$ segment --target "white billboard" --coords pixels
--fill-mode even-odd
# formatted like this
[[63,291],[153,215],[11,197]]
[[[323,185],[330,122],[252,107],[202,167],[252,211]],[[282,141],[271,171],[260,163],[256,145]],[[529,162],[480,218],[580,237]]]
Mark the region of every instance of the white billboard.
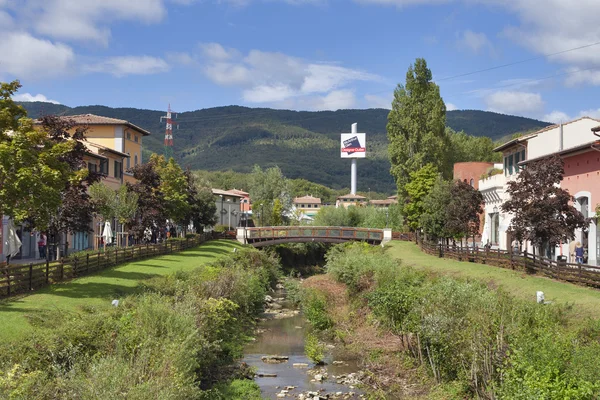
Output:
[[341,133],[341,158],[366,158],[366,137],[365,133],[358,133],[354,134],[350,133]]

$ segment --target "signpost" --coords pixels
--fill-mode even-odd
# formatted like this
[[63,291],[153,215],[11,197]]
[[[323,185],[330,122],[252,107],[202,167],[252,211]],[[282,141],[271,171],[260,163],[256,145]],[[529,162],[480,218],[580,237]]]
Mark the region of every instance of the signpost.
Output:
[[357,178],[357,158],[366,158],[366,133],[357,133],[357,122],[351,125],[351,133],[341,133],[341,158],[349,158],[352,160],[351,169],[351,194],[356,194]]

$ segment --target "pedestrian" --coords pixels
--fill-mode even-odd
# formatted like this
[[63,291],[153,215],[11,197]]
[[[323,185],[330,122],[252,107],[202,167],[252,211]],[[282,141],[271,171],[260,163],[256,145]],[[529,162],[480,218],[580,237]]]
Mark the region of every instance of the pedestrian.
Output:
[[575,256],[577,264],[581,264],[583,263],[584,253],[584,249],[581,243],[579,242],[577,242],[575,248]]
[[44,232],[41,232],[39,237],[38,244],[39,255],[41,259],[45,259],[47,257],[46,256],[47,237]]
[[512,242],[511,246],[514,254],[518,254],[519,252],[519,243],[516,238]]

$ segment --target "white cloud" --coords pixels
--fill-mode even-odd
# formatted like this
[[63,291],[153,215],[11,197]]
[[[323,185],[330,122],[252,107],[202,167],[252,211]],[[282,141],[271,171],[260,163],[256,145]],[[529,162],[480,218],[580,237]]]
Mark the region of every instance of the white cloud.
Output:
[[383,96],[368,94],[364,96],[367,103],[367,107],[372,108],[376,108],[391,109],[391,106],[393,98],[393,93],[388,96]]
[[534,114],[539,112],[544,108],[544,103],[539,93],[524,92],[516,91],[497,91],[485,97],[484,101],[489,111],[507,114],[526,115]]
[[84,66],[84,71],[89,72],[95,72],[108,73],[119,78],[127,75],[147,75],[166,72],[170,69],[170,67],[167,62],[160,58],[145,56],[123,56],[119,57],[113,57],[96,64]]
[[13,96],[13,100],[17,101],[26,102],[46,102],[56,104],[61,104],[61,103],[55,100],[49,99],[44,95],[43,94],[39,94],[33,95],[29,93],[20,93]]
[[27,33],[17,32],[11,33],[4,33],[0,45],[0,72],[7,73],[17,78],[42,78],[54,76],[61,74],[70,69],[75,59],[75,55],[72,49],[67,45],[60,43],[54,43],[48,40],[42,40],[34,37]]
[[485,33],[480,33],[474,32],[470,30],[464,30],[459,36],[457,43],[460,48],[464,48],[474,53],[478,54],[484,50],[488,50],[489,52],[493,54],[493,48],[492,44],[488,38]]
[[272,106],[302,107],[310,109],[348,108],[356,104],[354,93],[346,86],[359,81],[380,82],[382,80],[379,76],[362,71],[341,66],[336,64],[312,62],[277,52],[266,52],[258,50],[251,50],[245,55],[234,49],[227,49],[216,43],[201,46],[205,61],[203,72],[213,82],[219,85],[237,87],[242,90],[242,98],[248,103],[280,103]]
[[547,122],[557,123],[566,122],[567,122],[573,119],[568,115],[565,113],[561,111],[555,110],[545,115],[540,119]]
[[452,103],[446,103],[446,109],[447,111],[451,111],[458,110],[458,107]]
[[565,84],[571,87],[587,83],[597,86],[600,85],[600,70],[583,70],[571,67],[566,71],[568,75],[565,80]]
[[591,109],[582,111],[579,113],[579,117],[587,116],[592,118],[599,119],[600,119],[600,108],[596,109]]
[[188,53],[184,52],[167,52],[167,58],[169,62],[175,65],[179,65],[188,66],[197,64],[195,57]]

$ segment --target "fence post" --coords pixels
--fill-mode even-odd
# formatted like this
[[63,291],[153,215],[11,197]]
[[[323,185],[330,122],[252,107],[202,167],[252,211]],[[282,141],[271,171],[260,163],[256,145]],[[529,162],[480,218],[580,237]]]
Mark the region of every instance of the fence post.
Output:
[[46,284],[49,284],[49,260],[47,256],[46,261]]
[[10,296],[11,294],[10,278],[10,274],[8,264],[5,271],[6,275],[7,283],[7,296]]
[[118,248],[115,248],[115,265],[119,264],[118,263]]
[[514,270],[513,257],[513,253],[514,253],[512,250],[509,252],[510,256],[510,265],[512,270]]
[[97,270],[100,270],[100,261],[101,253],[99,249],[97,259]]
[[73,277],[77,276],[78,274],[78,259],[79,258],[75,257],[73,259],[73,268],[72,266],[73,272]]
[[29,291],[33,290],[32,289],[33,270],[33,263],[30,263],[29,266]]
[[64,279],[64,258],[62,258],[61,257],[59,270],[60,274],[60,281],[63,281]]

